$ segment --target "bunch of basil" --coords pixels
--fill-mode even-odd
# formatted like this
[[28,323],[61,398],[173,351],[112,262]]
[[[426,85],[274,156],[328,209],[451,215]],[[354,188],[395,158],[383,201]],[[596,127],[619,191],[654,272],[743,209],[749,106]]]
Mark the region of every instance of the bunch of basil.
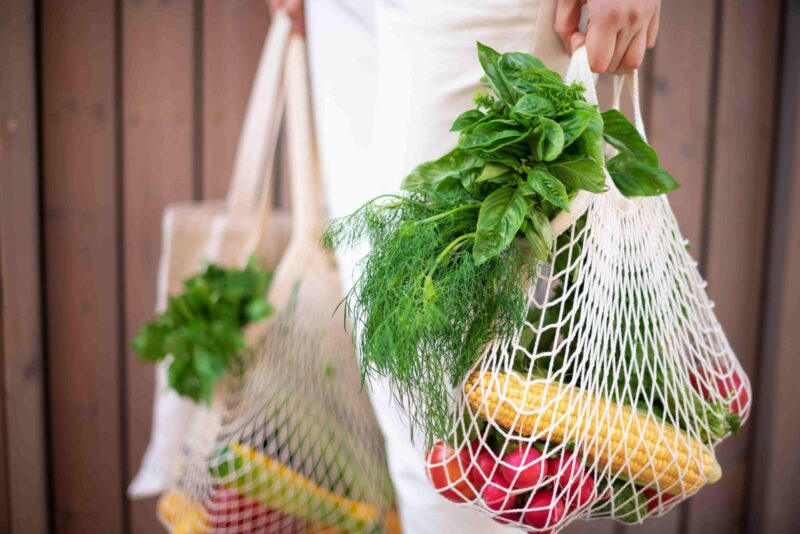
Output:
[[617,187],[626,196],[659,195],[677,188],[678,184],[660,167],[657,155],[625,117],[615,109],[601,112],[582,97],[584,89],[578,82],[568,86],[559,75],[528,54],[518,52],[502,54],[478,42],[478,57],[494,96],[480,92],[475,100],[477,107],[460,114],[450,130],[461,132],[457,148],[437,160],[418,165],[403,183],[404,190],[421,193],[440,193],[459,189],[482,201],[473,246],[474,259],[478,265],[501,253],[520,232],[537,258],[546,260],[552,241],[549,220],[560,210],[568,210],[569,202],[579,189],[599,193],[605,190],[603,139],[620,152],[605,164]]
[[[328,248],[347,248],[367,240],[373,248],[361,263],[362,273],[345,300],[346,312],[359,328],[362,374],[389,377],[400,406],[425,432],[427,440],[445,437],[451,430],[451,388],[461,381],[490,340],[512,336],[528,313],[525,286],[536,272],[536,259],[546,261],[554,241],[549,221],[568,206],[580,189],[601,194],[606,188],[604,165],[623,194],[631,196],[659,195],[678,186],[659,166],[657,156],[627,119],[617,111],[601,112],[583,98],[584,88],[578,83],[569,84],[531,55],[520,53],[501,54],[479,43],[478,57],[486,76],[483,84],[491,91],[477,93],[475,107],[457,116],[451,130],[459,132],[458,146],[438,159],[421,164],[403,180],[403,195],[384,195],[370,201],[349,216],[333,222],[322,239]],[[619,153],[605,162],[604,140]]]

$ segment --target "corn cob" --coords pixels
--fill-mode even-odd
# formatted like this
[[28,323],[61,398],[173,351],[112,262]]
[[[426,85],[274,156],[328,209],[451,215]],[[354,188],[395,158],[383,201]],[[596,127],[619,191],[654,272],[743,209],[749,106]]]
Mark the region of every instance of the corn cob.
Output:
[[210,470],[211,475],[227,487],[243,495],[281,512],[309,520],[317,520],[324,526],[339,528],[346,527],[359,531],[370,532],[380,528],[382,518],[379,510],[371,504],[346,498],[329,491],[279,462],[250,448],[238,443],[232,443],[223,451],[223,455],[231,454],[232,458],[219,464]]
[[473,411],[515,433],[557,443],[573,440],[582,441],[581,450],[589,459],[611,467],[615,473],[646,487],[656,484],[659,490],[675,495],[689,496],[705,485],[716,482],[721,476],[721,469],[714,456],[702,443],[667,423],[649,418],[633,409],[604,400],[576,387],[543,380],[525,381],[515,373],[484,373],[475,372],[465,381],[464,390],[469,404]]

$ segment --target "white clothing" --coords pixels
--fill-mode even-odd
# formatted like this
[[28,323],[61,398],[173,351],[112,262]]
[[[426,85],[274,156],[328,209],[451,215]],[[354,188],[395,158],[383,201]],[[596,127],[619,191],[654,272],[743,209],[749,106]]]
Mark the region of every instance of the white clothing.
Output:
[[[457,143],[457,135],[448,131],[456,116],[469,108],[483,72],[477,59],[476,40],[501,51],[530,51],[552,68],[564,74],[568,59],[552,29],[555,0],[376,0],[306,0],[307,26],[319,145],[329,213],[334,218],[348,214],[373,197],[397,191],[402,178],[416,165],[444,154]],[[371,393],[374,408],[385,437],[389,466],[397,493],[399,510],[404,531],[409,534],[472,533],[490,534],[509,530],[476,511],[456,505],[437,495],[427,480],[424,469],[422,444],[411,444],[409,426],[391,403],[387,386],[380,383]],[[351,288],[355,266],[365,250],[338,254],[345,289]]]

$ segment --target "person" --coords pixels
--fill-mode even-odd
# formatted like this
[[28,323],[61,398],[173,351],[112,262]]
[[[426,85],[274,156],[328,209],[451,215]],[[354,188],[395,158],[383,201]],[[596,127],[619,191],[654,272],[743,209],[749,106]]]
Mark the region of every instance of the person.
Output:
[[[314,103],[328,211],[333,218],[347,215],[375,196],[398,191],[402,179],[415,165],[447,153],[457,142],[456,134],[448,131],[453,120],[461,111],[468,109],[482,73],[476,54],[476,40],[501,51],[529,51],[564,76],[571,52],[585,43],[591,68],[596,73],[624,73],[640,67],[647,49],[656,44],[661,0],[305,0],[268,0],[271,10],[285,9],[293,20],[295,31],[307,33]],[[370,391],[375,411],[385,437],[388,463],[397,492],[399,510],[404,531],[411,534],[441,533],[490,534],[507,529],[480,513],[454,504],[438,496],[425,477],[423,444],[413,443],[407,422],[392,404],[388,385],[378,383]],[[357,262],[367,250],[337,255],[345,289],[350,288],[357,273]]]

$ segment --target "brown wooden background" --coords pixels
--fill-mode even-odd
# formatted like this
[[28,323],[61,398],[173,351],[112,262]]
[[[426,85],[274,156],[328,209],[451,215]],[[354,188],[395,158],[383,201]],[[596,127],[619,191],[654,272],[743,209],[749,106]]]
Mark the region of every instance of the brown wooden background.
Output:
[[[1,0],[0,5],[0,343],[0,533],[156,533],[153,501],[130,502],[124,494],[148,440],[153,369],[138,364],[127,342],[152,311],[162,209],[171,201],[223,197],[249,86],[269,19],[262,0]],[[755,385],[756,412],[742,435],[719,448],[725,477],[664,518],[636,528],[600,522],[570,528],[569,533],[800,533],[800,417],[800,152],[800,3],[795,0],[664,0],[659,45],[645,66],[645,109],[651,139],[669,169],[684,185],[671,199],[705,277],[730,340]]]

